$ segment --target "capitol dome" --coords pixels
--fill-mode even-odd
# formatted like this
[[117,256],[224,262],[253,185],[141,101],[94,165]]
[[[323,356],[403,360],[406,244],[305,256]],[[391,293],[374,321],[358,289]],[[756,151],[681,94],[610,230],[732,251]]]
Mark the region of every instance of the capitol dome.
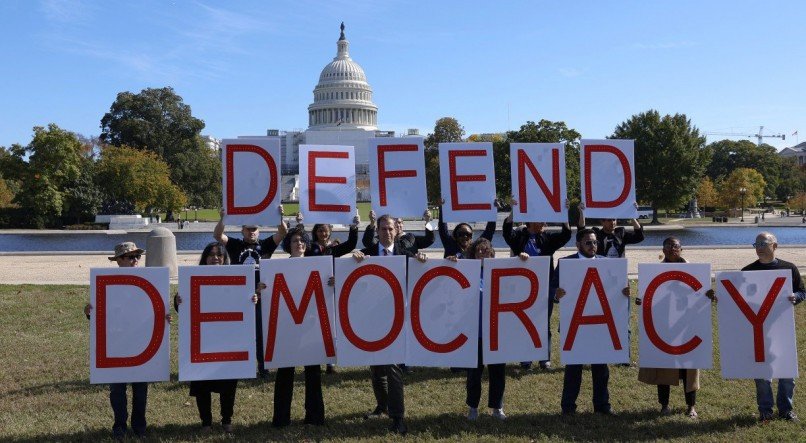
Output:
[[367,82],[365,73],[361,66],[351,59],[349,53],[349,42],[345,39],[344,26],[342,22],[340,38],[337,42],[337,54],[333,61],[324,67],[320,74],[319,81],[314,90],[314,103],[308,106],[309,114],[309,129],[317,130],[336,129],[354,129],[377,130],[377,107],[372,101],[372,90]]

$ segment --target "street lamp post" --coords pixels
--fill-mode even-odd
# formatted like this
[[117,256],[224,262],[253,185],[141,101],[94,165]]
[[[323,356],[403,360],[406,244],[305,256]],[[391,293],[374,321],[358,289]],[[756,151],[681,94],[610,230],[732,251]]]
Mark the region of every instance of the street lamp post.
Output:
[[742,186],[739,190],[741,197],[741,207],[742,205],[741,212],[741,222],[744,222],[744,200],[747,189],[743,187]]

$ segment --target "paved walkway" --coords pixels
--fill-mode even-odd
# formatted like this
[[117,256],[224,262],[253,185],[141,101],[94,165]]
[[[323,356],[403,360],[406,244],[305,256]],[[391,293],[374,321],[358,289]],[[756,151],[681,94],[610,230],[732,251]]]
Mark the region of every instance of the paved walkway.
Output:
[[[53,253],[42,255],[0,255],[0,284],[65,284],[88,285],[90,268],[115,266],[107,259],[107,255]],[[713,247],[689,247],[684,250],[684,256],[692,263],[711,263],[712,271],[737,270],[757,259],[753,249],[748,247]],[[636,247],[627,249],[627,257],[629,261],[628,271],[632,278],[637,274],[637,263],[659,263],[660,248],[651,247]],[[777,254],[779,258],[795,263],[802,272],[806,272],[806,252],[803,247],[780,247]],[[199,253],[179,253],[178,258],[178,266],[198,265]],[[442,250],[425,250],[430,258],[442,258]],[[575,251],[566,247],[555,253],[555,258],[571,254]],[[509,251],[505,249],[496,249],[497,257],[509,257]],[[288,257],[283,253],[276,253],[275,257]]]

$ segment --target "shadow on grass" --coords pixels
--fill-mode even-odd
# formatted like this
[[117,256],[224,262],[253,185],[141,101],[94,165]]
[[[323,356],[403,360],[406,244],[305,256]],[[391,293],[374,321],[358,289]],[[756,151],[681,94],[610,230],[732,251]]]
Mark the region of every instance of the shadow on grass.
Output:
[[[741,427],[755,426],[756,422],[753,416],[738,416],[699,421],[681,421],[658,418],[656,412],[647,410],[610,417],[589,413],[581,413],[572,417],[563,417],[557,414],[511,414],[506,422],[500,422],[488,416],[481,416],[476,422],[470,422],[458,414],[442,414],[407,418],[410,437],[422,439],[471,439],[475,437],[517,438],[560,438],[570,440],[622,441],[653,441],[659,439],[685,438],[692,439],[702,435],[712,438],[723,432],[731,432]],[[235,423],[233,436],[224,434],[219,425],[214,425],[213,434],[202,434],[198,425],[168,425],[148,428],[148,440],[188,440],[205,439],[213,441],[231,439],[242,441],[268,441],[343,439],[357,438],[387,440],[395,436],[387,431],[390,420],[363,420],[357,413],[328,417],[328,422],[323,426],[304,425],[299,421],[294,421],[291,426],[280,429],[272,428],[269,421],[243,425]],[[56,434],[10,440],[20,442],[38,442],[44,439],[62,441],[94,441],[111,439],[111,431],[105,429],[80,432]]]

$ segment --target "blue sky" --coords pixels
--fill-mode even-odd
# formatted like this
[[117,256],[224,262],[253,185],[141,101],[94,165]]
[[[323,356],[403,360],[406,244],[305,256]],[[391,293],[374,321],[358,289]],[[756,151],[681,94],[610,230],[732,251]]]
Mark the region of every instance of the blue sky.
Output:
[[175,1],[8,1],[0,2],[0,146],[30,142],[32,127],[52,123],[89,136],[100,133],[99,122],[119,92],[171,85],[206,125],[204,132],[219,138],[264,134],[266,129],[305,129],[308,109],[320,70],[335,56],[339,22],[344,20],[352,58],[364,67],[379,110],[379,129],[401,131],[417,127],[425,136],[439,117],[455,116],[470,134],[516,129],[528,120],[562,120],[588,138],[603,138],[631,115],[653,108],[663,113],[685,112],[702,132],[756,133],[761,124],[767,134],[785,133],[787,140],[765,139],[778,148],[794,145],[798,128],[806,140],[806,2],[794,1],[554,2],[426,1]]

